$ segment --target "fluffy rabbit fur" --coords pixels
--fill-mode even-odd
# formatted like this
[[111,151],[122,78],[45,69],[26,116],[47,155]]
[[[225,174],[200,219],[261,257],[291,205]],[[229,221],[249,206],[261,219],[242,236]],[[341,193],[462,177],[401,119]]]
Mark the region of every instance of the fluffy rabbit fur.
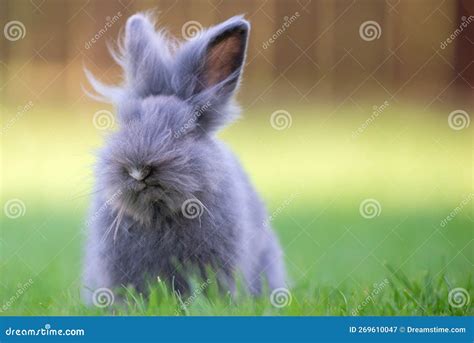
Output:
[[267,222],[268,215],[262,202],[235,156],[215,135],[219,129],[233,120],[238,112],[231,99],[238,85],[245,57],[250,24],[239,15],[201,33],[190,41],[180,44],[174,43],[161,32],[156,32],[149,16],[138,14],[128,18],[120,54],[113,55],[125,72],[124,84],[118,88],[104,86],[88,74],[89,79],[97,92],[117,107],[119,129],[108,136],[105,146],[99,151],[96,169],[96,187],[87,225],[89,230],[84,267],[85,298],[90,301],[93,290],[104,287],[115,289],[123,285],[131,285],[141,292],[146,291],[148,283],[159,278],[172,286],[175,291],[183,293],[189,292],[189,278],[191,271],[199,271],[202,277],[212,271],[223,290],[234,291],[234,276],[241,273],[251,294],[259,294],[265,278],[271,289],[285,286],[285,274],[280,246],[276,237]]

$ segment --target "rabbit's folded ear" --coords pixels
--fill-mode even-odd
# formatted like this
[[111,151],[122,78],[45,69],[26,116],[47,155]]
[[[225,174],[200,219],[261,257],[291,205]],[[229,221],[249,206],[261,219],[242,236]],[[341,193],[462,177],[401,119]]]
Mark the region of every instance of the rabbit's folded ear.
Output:
[[185,44],[177,55],[176,63],[178,70],[178,74],[174,81],[179,95],[185,99],[205,93],[212,94],[215,100],[222,103],[227,101],[233,93],[238,83],[244,62],[250,25],[243,17],[237,16],[226,21],[201,33],[189,42]]
[[149,16],[142,14],[135,14],[127,20],[124,43],[124,50],[123,52],[128,85],[140,96],[147,96],[153,94],[161,94],[167,89],[170,78],[169,66],[171,63],[171,55],[166,38],[160,33],[155,31],[153,23]]

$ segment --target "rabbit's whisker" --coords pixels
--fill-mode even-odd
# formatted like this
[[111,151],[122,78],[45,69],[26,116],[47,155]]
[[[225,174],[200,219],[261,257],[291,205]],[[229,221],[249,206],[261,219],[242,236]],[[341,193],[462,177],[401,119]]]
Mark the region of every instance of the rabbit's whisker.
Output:
[[115,243],[115,241],[117,236],[118,230],[119,228],[124,215],[124,207],[122,206],[119,211],[118,215],[117,216],[118,219],[116,225],[115,224],[115,229],[113,239]]
[[102,242],[105,242],[114,225],[115,225],[118,219],[119,215],[119,212],[114,219],[111,224],[107,229],[102,238]]

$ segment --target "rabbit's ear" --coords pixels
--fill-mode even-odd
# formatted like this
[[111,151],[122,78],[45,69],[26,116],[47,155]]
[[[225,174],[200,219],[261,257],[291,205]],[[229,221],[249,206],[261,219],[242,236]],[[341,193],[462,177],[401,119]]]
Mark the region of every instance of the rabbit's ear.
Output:
[[207,93],[211,93],[222,101],[227,101],[237,86],[241,72],[245,57],[248,35],[250,28],[249,23],[240,16],[236,16],[206,31],[202,32],[195,38],[183,46],[183,48],[177,56],[177,65],[179,69],[179,90],[178,94],[188,98],[199,94],[203,92]]
[[147,96],[153,94],[159,94],[165,90],[170,79],[170,74],[168,65],[171,63],[171,56],[166,38],[160,33],[155,31],[154,24],[148,15],[142,14],[135,14],[128,19],[126,24],[124,44],[125,66],[128,83],[139,96]]

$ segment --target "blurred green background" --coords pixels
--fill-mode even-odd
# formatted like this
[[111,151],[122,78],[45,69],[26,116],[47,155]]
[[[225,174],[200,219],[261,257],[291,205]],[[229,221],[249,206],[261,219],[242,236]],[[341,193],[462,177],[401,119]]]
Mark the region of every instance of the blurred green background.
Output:
[[[469,1],[233,1],[46,1],[42,3],[0,0],[0,23],[4,29],[10,21],[19,21],[19,36],[3,34],[0,38],[1,179],[0,300],[1,314],[80,314],[79,301],[85,218],[93,182],[94,150],[102,144],[103,138],[115,125],[104,127],[93,121],[97,114],[113,112],[113,107],[87,98],[81,88],[90,89],[83,74],[84,65],[105,82],[118,83],[121,72],[107,53],[106,44],[115,40],[127,17],[137,11],[155,8],[162,26],[181,39],[196,27],[212,25],[235,14],[244,13],[253,25],[243,85],[238,97],[243,109],[243,118],[220,134],[241,160],[267,204],[284,250],[288,271],[295,289],[303,285],[330,287],[347,291],[355,299],[363,299],[373,286],[397,270],[415,281],[427,275],[445,278],[448,286],[439,297],[447,304],[449,289],[462,287],[473,297],[473,127],[474,44],[474,8]],[[378,213],[371,219],[359,208],[365,199],[375,199]],[[366,21],[375,21],[378,38],[371,38],[359,32]],[[318,295],[295,291],[295,306],[314,301]],[[443,49],[442,44],[464,23],[470,22]],[[304,311],[300,314],[340,314],[318,308],[316,313]],[[376,301],[366,314],[379,314]],[[406,314],[418,314],[416,305]]]

